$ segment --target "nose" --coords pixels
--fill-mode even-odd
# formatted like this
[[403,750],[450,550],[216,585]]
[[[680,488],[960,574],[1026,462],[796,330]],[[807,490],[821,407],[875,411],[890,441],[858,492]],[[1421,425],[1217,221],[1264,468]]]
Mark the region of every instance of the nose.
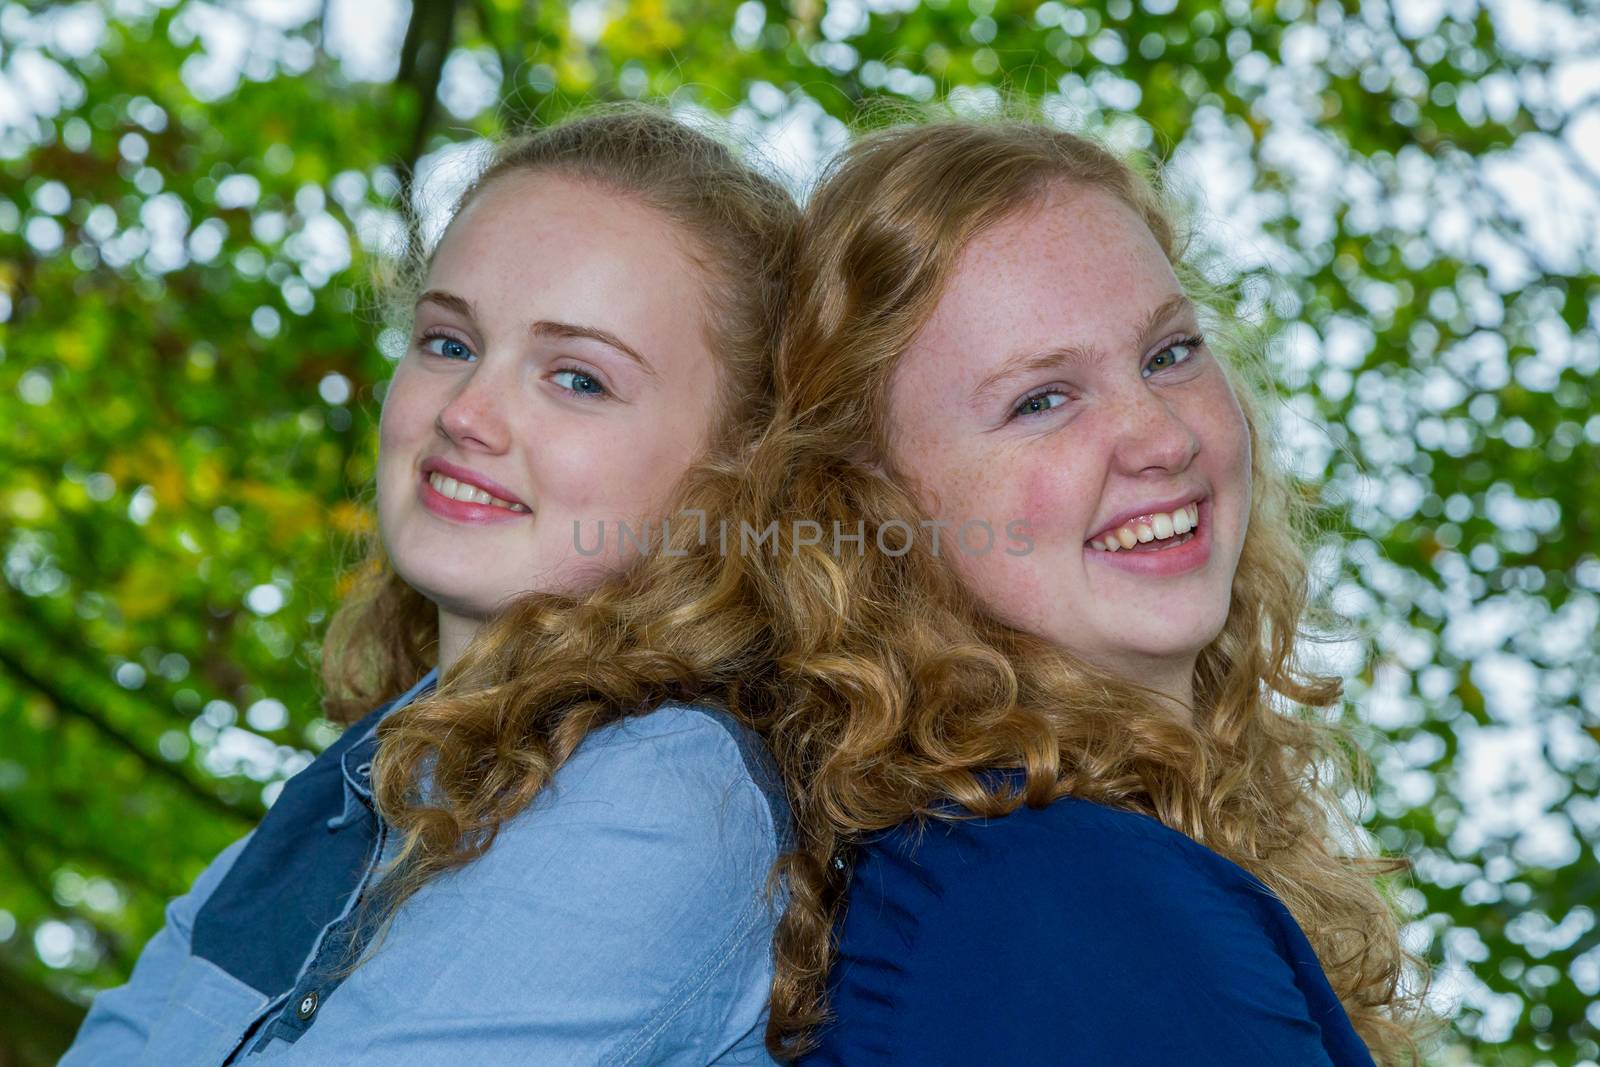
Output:
[[1146,386],[1138,385],[1117,405],[1115,463],[1125,473],[1136,475],[1147,473],[1177,473],[1186,469],[1200,449],[1200,440],[1185,412],[1176,407],[1168,397]]
[[438,413],[435,422],[436,429],[442,436],[461,447],[496,453],[505,451],[510,445],[509,425],[501,408],[508,390],[505,383],[496,383],[491,374],[485,372],[485,364],[480,362],[466,375]]

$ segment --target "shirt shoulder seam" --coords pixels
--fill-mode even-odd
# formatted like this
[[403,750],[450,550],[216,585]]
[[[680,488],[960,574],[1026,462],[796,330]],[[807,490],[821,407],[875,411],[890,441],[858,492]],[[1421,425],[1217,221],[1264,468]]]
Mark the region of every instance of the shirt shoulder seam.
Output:
[[721,940],[704,957],[694,970],[680,982],[675,993],[648,1019],[639,1027],[630,1041],[604,1062],[621,1067],[635,1063],[667,1029],[709,985],[735,955],[735,948],[758,922],[763,902],[759,896],[752,896],[739,916]]
[[745,785],[754,789],[762,801],[767,820],[767,831],[780,853],[793,846],[787,798],[778,768],[754,731],[738,722],[727,711],[698,702],[666,701],[647,714],[657,714],[666,710],[675,710],[708,722],[715,726],[731,745],[739,758]]

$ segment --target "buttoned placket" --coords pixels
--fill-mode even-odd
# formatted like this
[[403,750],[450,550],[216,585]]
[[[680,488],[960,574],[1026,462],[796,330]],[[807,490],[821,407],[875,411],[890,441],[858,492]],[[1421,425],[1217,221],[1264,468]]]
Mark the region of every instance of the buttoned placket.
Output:
[[363,933],[354,928],[360,916],[355,908],[370,885],[372,877],[387,844],[387,826],[377,812],[371,784],[372,763],[377,751],[376,725],[368,736],[343,753],[340,759],[344,798],[342,813],[325,821],[329,833],[343,832],[369,818],[375,822],[374,840],[363,873],[339,917],[325,928],[297,978],[294,988],[271,1004],[257,1039],[249,1044],[252,1052],[261,1052],[274,1037],[294,1042],[310,1027],[329,993],[343,978],[335,973],[347,960],[347,955]]

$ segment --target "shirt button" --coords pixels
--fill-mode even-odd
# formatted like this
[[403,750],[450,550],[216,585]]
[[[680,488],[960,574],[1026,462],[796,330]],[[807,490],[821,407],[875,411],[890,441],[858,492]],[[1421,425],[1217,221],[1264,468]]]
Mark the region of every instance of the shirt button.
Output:
[[309,1020],[315,1013],[319,1004],[318,992],[310,991],[300,1001],[297,1007],[297,1017],[302,1020]]

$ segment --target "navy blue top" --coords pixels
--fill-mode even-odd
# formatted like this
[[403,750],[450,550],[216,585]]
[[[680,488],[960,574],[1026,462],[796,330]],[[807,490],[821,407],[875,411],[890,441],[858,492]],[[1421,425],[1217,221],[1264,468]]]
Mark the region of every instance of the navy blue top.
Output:
[[1152,818],[1069,796],[1041,809],[1023,808],[1003,818],[897,827],[858,852],[829,987],[835,1021],[820,1032],[821,1045],[802,1065],[1005,1063],[1185,1067],[1372,1067],[1372,1061],[1293,916],[1265,885],[1238,865]]

